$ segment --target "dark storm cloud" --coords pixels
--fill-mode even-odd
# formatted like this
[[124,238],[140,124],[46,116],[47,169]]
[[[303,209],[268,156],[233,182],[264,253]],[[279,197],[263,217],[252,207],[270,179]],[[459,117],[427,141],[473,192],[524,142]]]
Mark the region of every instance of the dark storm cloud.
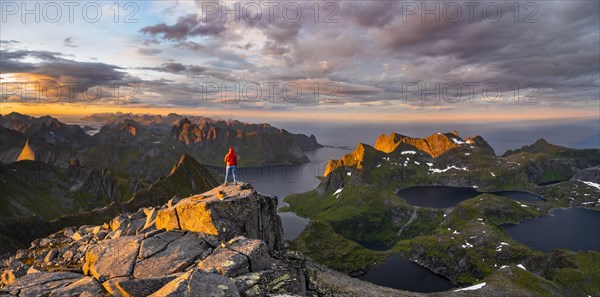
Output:
[[[58,82],[67,82],[109,84],[115,82],[133,79],[128,74],[123,71],[124,69],[120,67],[103,63],[81,62],[65,59],[60,53],[43,51],[36,51],[20,50],[14,51],[0,50],[0,62],[3,74],[8,73],[27,73],[40,75]],[[38,61],[33,62],[27,62],[21,61],[26,58],[33,58]]]
[[164,63],[157,67],[144,67],[139,69],[141,69],[181,75],[194,78],[201,78],[206,81],[216,82],[217,81],[235,81],[236,79],[226,70],[215,67],[209,67],[194,65],[185,65],[181,63],[173,62],[167,62],[169,63]]
[[180,63],[170,62],[162,64],[160,67],[147,67],[141,69],[151,70],[175,74],[183,74],[192,76],[201,74],[208,69],[205,67],[193,65],[184,65]]
[[162,23],[151,26],[147,26],[141,29],[140,32],[154,36],[161,36],[164,40],[177,41],[185,40],[190,37],[201,36],[215,36],[225,32],[225,27],[223,22],[216,18],[207,18],[208,22],[203,22],[199,19],[197,14],[189,14],[179,18],[175,24],[169,25]]

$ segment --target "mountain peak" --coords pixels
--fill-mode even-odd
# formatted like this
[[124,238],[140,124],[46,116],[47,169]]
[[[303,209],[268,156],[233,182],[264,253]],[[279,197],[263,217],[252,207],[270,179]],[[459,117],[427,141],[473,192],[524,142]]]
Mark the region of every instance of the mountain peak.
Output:
[[190,168],[197,167],[201,166],[193,157],[187,154],[182,154],[179,159],[170,172],[168,176],[176,175],[175,174],[179,171],[187,169],[185,168]]
[[35,161],[35,153],[31,147],[29,145],[29,139],[27,139],[25,144],[23,148],[16,161],[29,160]]
[[518,149],[513,150],[509,150],[504,153],[503,156],[507,156],[518,153],[525,152],[533,154],[544,153],[555,153],[566,149],[565,147],[559,146],[549,143],[543,138],[539,138],[534,143],[530,145],[526,145]]

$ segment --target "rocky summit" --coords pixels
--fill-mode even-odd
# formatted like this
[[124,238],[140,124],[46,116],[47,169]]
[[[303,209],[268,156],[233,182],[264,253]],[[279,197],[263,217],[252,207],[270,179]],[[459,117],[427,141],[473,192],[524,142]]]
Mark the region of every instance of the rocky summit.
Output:
[[256,295],[269,290],[281,290],[291,293],[305,293],[304,274],[293,265],[275,256],[283,248],[283,234],[280,219],[276,212],[277,198],[259,194],[247,183],[238,186],[219,187],[200,195],[196,195],[180,200],[171,200],[161,207],[140,209],[136,212],[119,216],[101,226],[84,226],[77,228],[67,228],[42,239],[35,240],[27,250],[19,250],[16,255],[4,261],[2,271],[2,294],[17,296],[101,296],[109,294],[117,296],[186,296],[202,292],[208,296],[221,296]]

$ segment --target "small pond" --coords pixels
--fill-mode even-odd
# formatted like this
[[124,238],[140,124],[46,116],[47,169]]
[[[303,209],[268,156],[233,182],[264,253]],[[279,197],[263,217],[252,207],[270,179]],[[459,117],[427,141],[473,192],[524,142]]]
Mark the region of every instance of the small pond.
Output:
[[417,264],[403,258],[397,254],[393,254],[381,265],[377,266],[370,270],[365,274],[356,278],[379,285],[397,289],[424,293],[445,291],[454,288],[454,286],[451,281]]

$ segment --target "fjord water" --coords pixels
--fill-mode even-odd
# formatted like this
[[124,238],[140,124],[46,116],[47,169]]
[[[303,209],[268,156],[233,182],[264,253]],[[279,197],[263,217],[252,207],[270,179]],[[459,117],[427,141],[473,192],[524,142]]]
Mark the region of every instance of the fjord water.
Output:
[[[304,152],[311,162],[305,164],[292,166],[276,166],[257,168],[240,168],[238,174],[238,179],[242,181],[251,183],[254,188],[259,192],[271,195],[275,195],[278,197],[279,207],[284,206],[283,198],[291,194],[310,191],[318,186],[319,180],[317,177],[322,175],[329,159],[336,159],[352,151],[346,148],[332,147],[324,147],[313,151]],[[299,236],[308,223],[308,219],[302,218],[291,212],[279,213],[282,221],[284,232],[284,239],[288,240],[292,240]]]
[[388,257],[384,263],[370,270],[366,274],[356,277],[359,279],[383,286],[415,292],[421,292],[425,293],[445,291],[455,287],[448,279],[433,273],[429,270],[403,258],[397,254],[393,254]]
[[[412,205],[423,207],[438,208],[446,208],[451,207],[463,201],[484,193],[485,192],[480,192],[473,188],[441,186],[416,186],[403,189],[397,193],[398,195]],[[518,191],[500,191],[498,192],[488,192],[492,194],[505,197],[510,199],[528,202],[533,202],[540,201],[541,197],[528,192]]]
[[565,209],[556,209],[550,212],[549,215],[526,221],[519,224],[505,224],[501,226],[511,237],[531,247],[542,251],[547,252],[560,248],[576,251],[587,251],[589,250],[600,251],[600,211],[574,207]]

